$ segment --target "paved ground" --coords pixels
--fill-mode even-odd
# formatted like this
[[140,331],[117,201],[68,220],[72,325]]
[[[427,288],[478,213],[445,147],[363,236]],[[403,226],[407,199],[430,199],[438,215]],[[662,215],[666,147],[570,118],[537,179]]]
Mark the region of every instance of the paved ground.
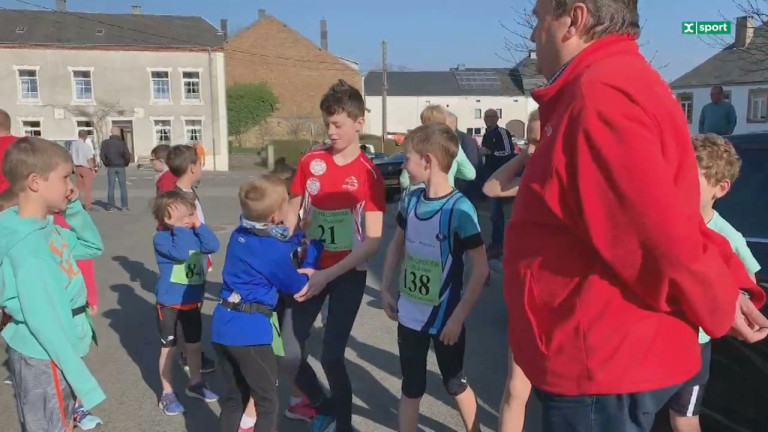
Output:
[[[133,170],[129,172],[130,213],[95,211],[93,217],[100,229],[106,246],[105,254],[95,262],[100,291],[100,315],[95,322],[101,346],[92,349],[87,361],[109,397],[94,411],[106,421],[105,431],[215,431],[219,406],[181,396],[187,410],[184,416],[166,417],[157,408],[156,397],[159,387],[157,368],[158,345],[153,293],[157,272],[151,241],[154,225],[148,210],[149,201],[154,195],[153,172]],[[377,294],[387,242],[385,241],[371,266],[368,276],[368,288],[347,351],[348,366],[354,389],[354,425],[361,431],[396,430],[400,377],[396,340],[396,325],[386,318],[380,307]],[[494,274],[468,322],[468,346],[466,358],[466,374],[479,399],[479,418],[485,430],[496,430],[497,412],[506,373],[506,316],[499,275]],[[208,223],[218,234],[224,249],[230,232],[237,222],[239,213],[236,195],[238,185],[252,173],[241,172],[221,174],[206,173],[199,191]],[[428,395],[423,399],[421,425],[424,431],[456,431],[462,429],[458,415],[444,391],[434,357],[429,359]],[[8,386],[0,388],[0,424],[6,425],[2,430],[11,430],[16,421],[12,389]],[[208,297],[213,299],[220,286],[224,252],[214,256],[214,269],[209,278]],[[106,180],[103,174],[96,179],[94,199],[106,201]],[[305,424],[281,419],[280,431],[306,431]],[[204,308],[204,328],[208,332],[214,302],[207,302]],[[391,211],[385,222],[385,238],[390,237],[394,227],[394,219]],[[321,332],[319,327],[313,338],[312,354],[318,356]],[[186,377],[179,368],[176,377],[180,390],[186,384]],[[215,390],[219,383],[215,373],[208,378]],[[487,215],[481,215],[484,230],[489,231]],[[287,386],[283,385],[283,397],[285,402]]]

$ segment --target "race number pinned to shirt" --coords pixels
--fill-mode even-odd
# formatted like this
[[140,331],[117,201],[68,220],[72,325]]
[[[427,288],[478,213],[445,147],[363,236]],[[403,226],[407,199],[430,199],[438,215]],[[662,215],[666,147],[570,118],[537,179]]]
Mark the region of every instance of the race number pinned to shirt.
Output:
[[330,251],[339,252],[352,250],[354,226],[352,213],[350,209],[332,210],[320,210],[316,208],[312,208],[310,214],[310,222],[309,237],[312,239],[320,239],[324,244],[324,249]]
[[190,251],[189,257],[184,263],[174,265],[171,276],[171,282],[179,284],[190,285],[199,285],[204,283],[206,278],[206,257],[197,251]]
[[441,261],[416,257],[410,254],[406,254],[404,275],[400,291],[403,295],[415,301],[433,306],[440,304],[440,291],[442,283],[442,276],[443,270]]

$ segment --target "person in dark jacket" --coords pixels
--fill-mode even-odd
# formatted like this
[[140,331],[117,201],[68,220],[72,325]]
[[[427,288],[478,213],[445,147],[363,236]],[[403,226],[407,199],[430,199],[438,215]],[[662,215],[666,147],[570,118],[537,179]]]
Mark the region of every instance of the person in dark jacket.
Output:
[[[509,161],[515,156],[514,149],[514,135],[504,128],[498,126],[499,115],[496,110],[490,109],[485,112],[484,118],[487,129],[483,137],[481,154],[485,156],[485,163],[486,175],[490,177],[498,169]],[[492,224],[491,243],[487,250],[488,259],[498,259],[502,254],[505,224],[503,204],[503,199],[495,198],[490,200],[491,206],[491,220]]]
[[129,211],[126,178],[126,168],[129,164],[131,160],[131,154],[126,143],[121,137],[121,129],[114,126],[111,130],[111,136],[101,143],[100,158],[103,164],[107,167],[108,185],[108,205],[107,212],[116,210],[114,194],[115,180],[119,184],[121,199],[121,211]]

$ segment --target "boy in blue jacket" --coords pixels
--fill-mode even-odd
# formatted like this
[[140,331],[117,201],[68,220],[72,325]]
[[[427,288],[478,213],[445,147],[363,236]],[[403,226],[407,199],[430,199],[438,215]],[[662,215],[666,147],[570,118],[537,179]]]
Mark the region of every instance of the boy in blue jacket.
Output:
[[161,347],[159,364],[162,389],[159,406],[167,416],[183,413],[184,409],[173,391],[171,380],[171,365],[176,343],[176,331],[177,323],[182,327],[190,372],[190,382],[186,390],[188,396],[201,399],[207,402],[215,402],[218,398],[201,379],[201,352],[202,324],[200,306],[203,300],[206,274],[206,256],[219,250],[219,241],[213,232],[198,219],[194,197],[181,191],[172,190],[161,194],[154,200],[153,215],[162,228],[154,234],[154,247],[160,273],[156,288],[156,294]]
[[[290,229],[282,224],[291,210],[285,181],[278,176],[267,174],[242,185],[239,194],[242,213],[241,224],[231,235],[223,270],[223,286],[220,292],[220,302],[214,310],[211,334],[214,347],[220,360],[219,365],[226,388],[221,400],[220,432],[237,431],[247,401],[251,396],[256,402],[258,416],[254,431],[259,432],[273,432],[277,425],[278,401],[278,370],[273,341],[279,338],[274,312],[280,293],[298,297],[306,293],[307,276],[298,272],[293,264],[292,255],[300,246],[303,240],[303,233],[290,234]],[[322,249],[322,243],[314,240],[309,242],[303,268],[315,268]]]
[[[2,171],[18,201],[17,205],[0,213],[0,306],[12,319],[1,332],[8,345],[9,362],[21,429],[26,432],[64,432],[72,429],[72,415],[75,399],[79,397],[87,410],[104,401],[105,395],[83,359],[88,352],[94,335],[87,304],[85,283],[75,260],[95,258],[103,252],[103,244],[97,228],[77,198],[79,194],[70,179],[73,168],[71,156],[62,146],[39,138],[25,137],[15,142],[7,151],[2,166]],[[51,215],[62,212],[71,228],[67,229],[54,225]]]

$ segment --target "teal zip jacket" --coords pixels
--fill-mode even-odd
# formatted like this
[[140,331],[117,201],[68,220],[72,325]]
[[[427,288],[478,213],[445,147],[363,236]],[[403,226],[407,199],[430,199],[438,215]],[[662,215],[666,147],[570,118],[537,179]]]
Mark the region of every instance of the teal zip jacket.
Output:
[[72,310],[86,304],[86,290],[83,277],[76,264],[76,260],[95,258],[103,252],[103,244],[97,228],[78,200],[68,206],[64,216],[72,229],[67,229],[54,225],[51,216],[46,219],[20,218],[16,206],[0,213],[0,304],[13,318],[1,334],[11,348],[28,357],[53,361],[60,369],[85,407],[90,409],[105,399],[105,395],[83,360],[89,349],[93,334],[87,311],[73,318]]

